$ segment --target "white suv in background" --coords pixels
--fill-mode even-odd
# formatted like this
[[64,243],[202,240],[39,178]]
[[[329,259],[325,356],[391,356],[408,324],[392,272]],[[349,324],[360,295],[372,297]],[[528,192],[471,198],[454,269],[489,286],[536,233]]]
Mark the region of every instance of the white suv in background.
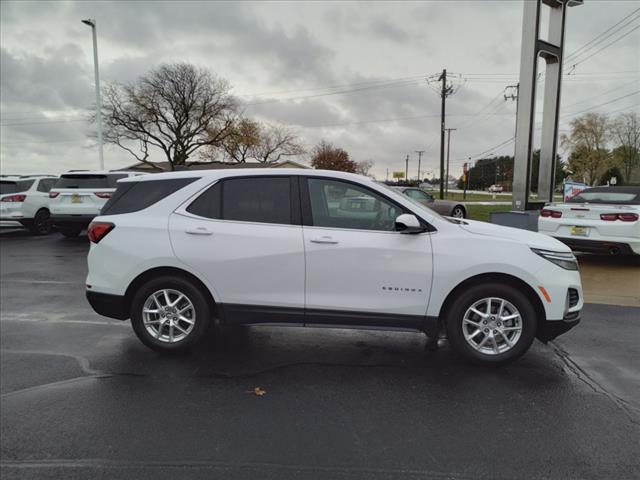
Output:
[[0,176],[0,221],[18,222],[23,226],[38,235],[45,235],[51,233],[52,225],[50,220],[49,199],[48,193],[56,182],[58,177],[39,175],[29,176]]
[[527,351],[536,336],[545,342],[577,325],[583,303],[577,260],[566,245],[546,235],[474,221],[444,218],[427,208],[360,175],[319,170],[235,170],[163,173],[121,180],[115,194],[87,230],[91,245],[88,257],[87,298],[97,313],[119,319],[131,318],[133,329],[143,343],[160,351],[185,350],[200,340],[215,316],[224,324],[264,324],[378,328],[420,331],[435,339],[445,329],[453,349],[471,360],[483,363],[500,363],[515,359]]
[[87,227],[93,218],[99,214],[101,209],[116,189],[116,182],[121,179],[142,174],[137,172],[117,171],[71,171],[62,175],[49,193],[51,215],[53,224],[59,232],[68,237],[77,237],[83,229]]

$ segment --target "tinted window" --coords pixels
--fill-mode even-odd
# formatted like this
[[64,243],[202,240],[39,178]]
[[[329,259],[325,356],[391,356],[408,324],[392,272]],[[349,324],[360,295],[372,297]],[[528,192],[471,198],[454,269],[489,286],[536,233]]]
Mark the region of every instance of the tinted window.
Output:
[[227,179],[222,184],[222,219],[231,220],[268,223],[291,224],[291,208],[290,181],[288,177],[254,177],[250,178]]
[[569,203],[585,203],[608,204],[640,204],[640,189],[637,191],[633,191],[636,189],[617,187],[619,188],[597,189],[586,189],[576,195],[567,201]]
[[18,181],[0,181],[0,194],[8,194],[27,191],[31,187],[35,180],[20,180]]
[[370,230],[394,231],[395,227],[395,219],[403,212],[401,208],[373,191],[350,183],[332,180],[316,179],[308,179],[308,183],[312,214],[313,226]]
[[142,210],[152,205],[198,179],[199,178],[182,178],[178,179],[157,180],[134,182],[126,182],[119,184],[116,191],[112,197],[105,205],[101,211],[101,215],[111,215],[129,213]]
[[64,174],[58,180],[55,185],[55,188],[63,189],[64,188],[111,188],[107,176],[103,174]]
[[37,189],[40,192],[49,192],[57,180],[53,179],[41,179],[38,184]]
[[117,186],[117,182],[118,180],[123,178],[127,178],[129,176],[126,174],[108,174],[107,177],[107,182],[109,187],[112,188],[116,188]]
[[216,184],[209,188],[188,206],[186,210],[190,213],[207,218],[217,219],[221,219],[221,182],[217,182]]

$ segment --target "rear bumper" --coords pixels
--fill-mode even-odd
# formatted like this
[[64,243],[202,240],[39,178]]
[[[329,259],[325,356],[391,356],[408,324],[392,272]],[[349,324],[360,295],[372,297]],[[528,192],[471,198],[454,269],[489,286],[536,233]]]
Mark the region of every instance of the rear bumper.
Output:
[[89,215],[79,214],[75,215],[71,214],[51,214],[51,220],[54,226],[69,227],[85,227],[89,225],[96,215]]
[[602,240],[591,240],[561,237],[553,237],[569,246],[573,250],[581,252],[594,253],[631,255],[635,253],[633,248],[628,243]]
[[100,315],[121,320],[126,320],[130,315],[127,307],[127,303],[124,296],[107,294],[88,290],[87,289],[86,294],[87,299],[94,311]]

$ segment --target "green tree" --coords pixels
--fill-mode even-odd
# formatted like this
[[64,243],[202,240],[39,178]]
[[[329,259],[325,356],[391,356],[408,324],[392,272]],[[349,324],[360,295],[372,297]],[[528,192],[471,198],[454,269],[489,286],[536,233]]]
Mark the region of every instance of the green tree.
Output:
[[600,180],[600,184],[606,185],[612,178],[616,178],[616,186],[622,186],[624,183],[623,177],[620,170],[617,166],[612,166],[603,173]]
[[640,121],[637,112],[627,112],[619,115],[611,124],[611,129],[612,139],[616,145],[613,154],[614,162],[620,166],[624,174],[624,178],[628,181],[631,175],[632,171],[640,165]]
[[596,185],[602,172],[606,166],[610,156],[607,145],[611,136],[609,121],[607,115],[591,112],[570,121],[570,133],[562,137],[562,144],[570,149],[568,168],[577,176],[582,178],[590,185]]

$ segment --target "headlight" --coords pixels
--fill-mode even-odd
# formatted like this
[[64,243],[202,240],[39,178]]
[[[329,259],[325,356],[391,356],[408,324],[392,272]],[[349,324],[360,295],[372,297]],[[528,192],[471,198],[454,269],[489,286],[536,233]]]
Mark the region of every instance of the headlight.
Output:
[[569,270],[578,270],[578,265],[576,257],[572,253],[558,252],[546,250],[531,248],[532,251],[538,255],[563,268]]

